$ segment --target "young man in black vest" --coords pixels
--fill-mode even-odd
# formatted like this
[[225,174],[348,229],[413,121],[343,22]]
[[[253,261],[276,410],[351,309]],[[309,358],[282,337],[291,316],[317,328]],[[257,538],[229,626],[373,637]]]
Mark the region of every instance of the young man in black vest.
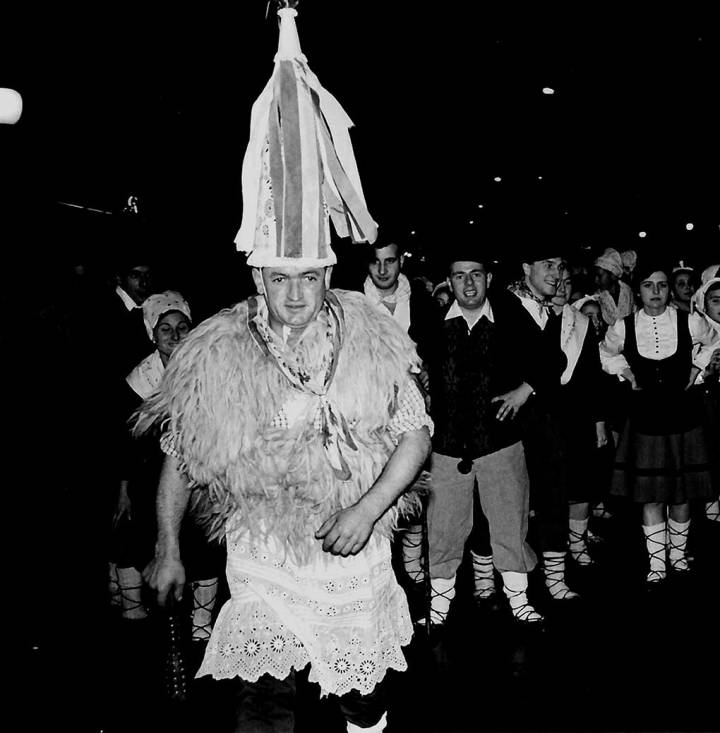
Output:
[[541,622],[543,617],[529,604],[527,596],[527,574],[536,566],[536,556],[526,541],[529,507],[529,482],[525,461],[520,422],[514,417],[534,390],[524,379],[523,366],[529,359],[523,343],[517,338],[516,325],[522,317],[522,305],[504,289],[487,297],[492,277],[485,258],[478,247],[464,242],[457,246],[449,258],[448,273],[455,300],[445,311],[429,360],[431,411],[435,424],[432,460],[432,490],[428,510],[428,523],[431,588],[431,621],[436,628],[444,623],[455,592],[455,579],[473,523],[473,491],[475,487],[489,526],[489,547],[483,554],[473,553],[476,597],[487,601],[495,595],[494,568],[500,572],[514,618],[529,625]]
[[558,231],[538,225],[536,231],[528,233],[522,258],[522,277],[508,288],[521,306],[517,329],[518,338],[524,343],[526,380],[533,388],[532,404],[523,417],[523,441],[531,486],[531,505],[537,517],[539,548],[542,554],[545,583],[552,600],[576,599],[578,594],[569,589],[565,581],[565,559],[568,548],[569,518],[566,467],[566,450],[563,433],[560,389],[568,361],[561,344],[562,316],[554,311],[553,302],[565,268],[563,235]]

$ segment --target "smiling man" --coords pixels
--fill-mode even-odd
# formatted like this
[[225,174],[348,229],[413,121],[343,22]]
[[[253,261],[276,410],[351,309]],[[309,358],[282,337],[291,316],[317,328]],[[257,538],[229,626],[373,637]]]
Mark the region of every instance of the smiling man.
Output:
[[475,596],[481,607],[495,608],[494,568],[500,572],[514,619],[524,623],[537,623],[543,619],[527,601],[527,575],[535,566],[537,558],[527,543],[529,484],[519,422],[505,418],[509,400],[496,398],[522,388],[524,356],[521,343],[515,338],[514,327],[520,306],[511,295],[501,290],[488,299],[488,287],[493,280],[479,247],[471,242],[456,242],[448,264],[449,280],[455,299],[444,315],[429,363],[432,414],[435,426],[431,471],[433,488],[428,509],[428,535],[431,587],[431,621],[439,631],[443,628],[455,591],[455,580],[473,524],[473,493],[475,489],[489,526],[489,543],[473,552]]

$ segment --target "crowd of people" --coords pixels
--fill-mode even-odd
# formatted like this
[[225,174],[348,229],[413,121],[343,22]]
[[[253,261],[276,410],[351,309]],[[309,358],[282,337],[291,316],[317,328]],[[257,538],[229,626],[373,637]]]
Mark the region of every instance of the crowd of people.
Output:
[[[250,296],[202,320],[180,287],[159,287],[149,256],[126,239],[111,282],[93,289],[80,271],[64,306],[44,319],[60,344],[48,422],[65,452],[61,465],[74,484],[64,516],[81,529],[69,565],[74,579],[89,572],[103,590],[94,596],[117,610],[125,639],[159,628],[147,622],[169,605],[185,609],[193,673],[238,682],[236,731],[292,731],[299,675],[336,703],[348,731],[386,729],[391,674],[409,667],[403,648],[421,632],[440,646],[451,622],[461,564],[469,557],[475,603],[507,615],[517,633],[542,632],[547,603],[568,606],[581,597],[566,570],[588,571],[596,562],[590,517],[607,517],[621,501],[639,507],[647,569],[637,581],[651,593],[692,573],[692,533],[720,528],[720,264],[656,260],[656,253],[606,248],[587,262],[547,220],[519,229],[507,257],[498,262],[495,231],[450,235],[436,246],[433,272],[410,262],[403,241],[379,231],[366,208],[347,132],[347,115],[309,72],[294,27],[295,10],[286,2],[280,10],[280,41],[273,81],[256,103],[243,173],[243,221],[235,243],[247,256],[254,288]],[[331,246],[330,218],[338,234],[365,243],[364,279],[357,289],[332,287],[337,257]],[[541,603],[528,577],[538,568],[546,603]],[[50,482],[55,467],[37,470]]]
[[[169,597],[186,599],[188,634],[200,674],[257,681],[276,702],[295,692],[288,675],[310,664],[310,679],[338,698],[350,724],[372,730],[386,706],[381,689],[386,669],[404,669],[403,648],[414,633],[430,633],[433,644],[442,642],[462,562],[469,556],[475,603],[511,617],[522,629],[543,629],[543,614],[529,591],[528,576],[537,566],[551,602],[572,603],[580,594],[567,583],[566,563],[581,571],[597,563],[590,517],[608,517],[621,500],[640,506],[648,570],[638,582],[651,591],[692,571],[692,532],[717,531],[719,483],[720,265],[668,263],[608,248],[586,263],[546,235],[526,242],[514,272],[485,256],[486,242],[467,238],[450,243],[437,271],[410,269],[401,241],[382,237],[367,250],[366,276],[357,291],[330,289],[331,264],[298,273],[283,265],[254,267],[257,295],[197,325],[182,294],[155,286],[150,258],[138,255],[117,270],[114,290],[93,316],[113,330],[112,368],[102,383],[115,427],[102,438],[113,469],[105,479],[107,600],[129,629],[141,628]],[[328,618],[343,617],[348,636],[341,640]],[[328,352],[307,338],[311,334],[329,341]],[[342,390],[340,399],[327,389],[329,376]],[[332,494],[349,485],[356,485],[347,499]],[[78,332],[77,320],[70,319],[65,338]],[[220,487],[234,485],[231,501]]]

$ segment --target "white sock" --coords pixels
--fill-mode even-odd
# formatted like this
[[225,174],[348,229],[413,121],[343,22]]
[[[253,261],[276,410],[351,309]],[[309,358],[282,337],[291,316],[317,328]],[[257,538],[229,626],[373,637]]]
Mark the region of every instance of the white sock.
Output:
[[360,732],[369,733],[380,733],[385,730],[387,722],[387,713],[384,712],[380,720],[373,726],[362,728],[346,720],[347,729],[348,733],[356,733]]
[[410,525],[401,532],[402,557],[405,570],[412,582],[419,583],[423,581],[425,577],[424,570],[422,564],[422,525]]
[[216,599],[218,587],[218,578],[211,578],[192,582],[193,601],[192,620],[192,641],[207,641],[210,637],[212,629],[212,615]]
[[669,544],[669,557],[670,565],[673,570],[682,572],[689,570],[687,555],[687,545],[690,520],[683,523],[678,522],[669,517],[667,524]]
[[565,581],[565,552],[543,552],[543,567],[545,578],[545,584],[553,599],[558,600],[565,600],[577,598],[578,594],[570,590]]
[[666,560],[667,534],[665,521],[654,525],[649,526],[643,525],[643,529],[646,540],[646,546],[650,562],[650,567],[647,579],[650,582],[658,582],[666,577]]
[[443,578],[431,578],[431,604],[430,619],[432,624],[444,624],[448,614],[451,602],[455,596],[455,574],[451,578],[447,579]]
[[569,521],[569,546],[570,552],[574,560],[581,566],[587,566],[594,563],[587,550],[586,534],[588,527],[588,519],[577,520],[571,518]]
[[122,618],[133,620],[139,620],[147,617],[147,612],[142,601],[142,577],[139,571],[133,567],[127,568],[118,568],[118,580],[121,594]]
[[705,508],[705,514],[707,519],[714,522],[720,522],[720,500],[715,500],[715,501],[706,503]]
[[503,581],[503,590],[508,599],[513,615],[518,619],[522,621],[535,622],[542,621],[543,617],[529,604],[527,597],[528,578],[526,573],[510,571],[506,571],[501,573]]
[[476,599],[486,599],[495,594],[495,585],[493,561],[492,555],[486,556],[480,555],[471,551],[473,569],[474,589],[473,594]]

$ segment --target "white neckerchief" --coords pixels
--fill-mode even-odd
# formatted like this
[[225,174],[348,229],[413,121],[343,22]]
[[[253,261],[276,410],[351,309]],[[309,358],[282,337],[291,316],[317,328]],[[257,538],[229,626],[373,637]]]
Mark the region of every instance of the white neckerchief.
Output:
[[613,325],[616,321],[624,318],[632,313],[634,309],[634,304],[632,290],[625,282],[619,280],[619,292],[617,305],[611,294],[605,290],[596,291],[595,296],[600,305],[602,317],[608,325]]
[[[374,305],[395,319],[404,329],[407,332],[410,326],[410,303],[411,287],[408,278],[401,273],[398,278],[397,287],[393,293],[386,295],[376,287],[369,276],[366,277],[363,287],[365,295],[372,301]],[[384,304],[396,304],[393,312]]]
[[561,384],[566,385],[571,379],[580,356],[584,339],[589,325],[589,318],[570,305],[566,303],[563,307],[560,341],[561,347],[567,358],[567,365],[561,377]]
[[490,322],[494,323],[494,315],[488,299],[486,298],[482,307],[473,313],[474,318],[469,318],[466,311],[463,311],[456,300],[451,305],[444,319],[449,320],[458,317],[462,317],[466,321],[469,332],[478,323],[483,316],[487,317]]
[[146,399],[155,392],[161,381],[165,367],[164,368],[159,350],[155,351],[138,364],[127,376],[126,380],[129,385],[142,399]]

